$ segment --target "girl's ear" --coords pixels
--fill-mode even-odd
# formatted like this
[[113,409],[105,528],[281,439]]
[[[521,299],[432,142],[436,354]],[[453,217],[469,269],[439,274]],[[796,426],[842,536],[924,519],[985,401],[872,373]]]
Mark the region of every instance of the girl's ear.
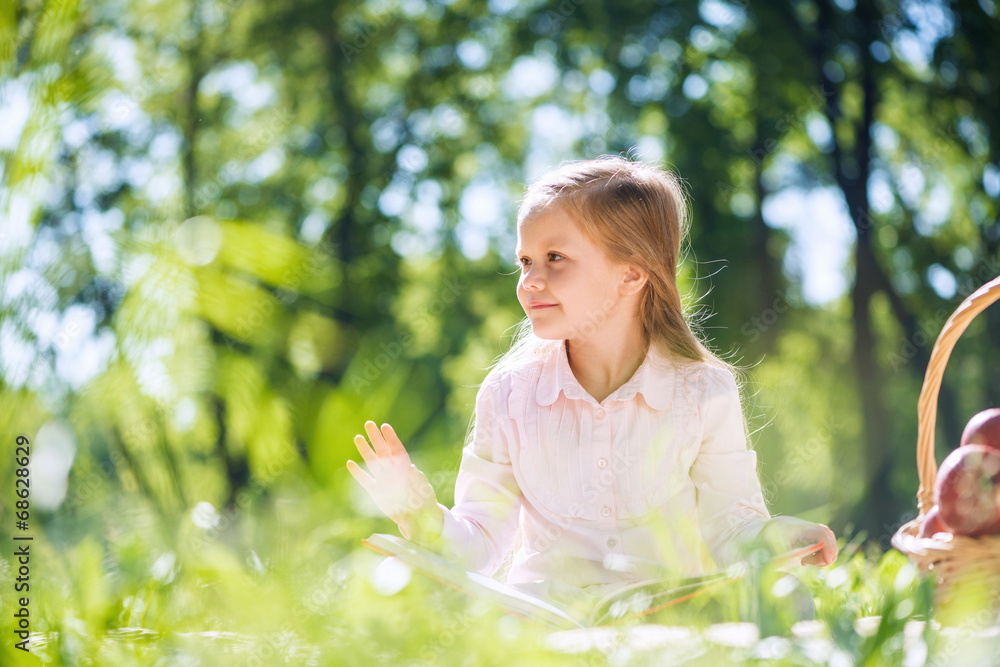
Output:
[[638,294],[643,288],[648,280],[648,275],[636,266],[631,264],[626,266],[626,268],[621,286],[622,295],[627,295]]

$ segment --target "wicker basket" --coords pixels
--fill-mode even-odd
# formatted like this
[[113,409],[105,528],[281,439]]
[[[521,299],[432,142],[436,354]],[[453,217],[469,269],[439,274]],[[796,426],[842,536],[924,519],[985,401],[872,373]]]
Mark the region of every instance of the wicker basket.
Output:
[[919,516],[901,527],[892,538],[892,545],[905,554],[924,572],[935,577],[937,581],[936,596],[938,603],[947,603],[961,589],[975,590],[988,596],[995,608],[1000,589],[1000,535],[929,537],[919,539],[917,535],[927,513],[933,505],[933,494],[937,473],[934,442],[938,397],[946,364],[957,341],[973,319],[990,305],[1000,299],[1000,276],[984,285],[968,296],[946,322],[932,350],[919,399],[917,457],[920,486],[917,493]]

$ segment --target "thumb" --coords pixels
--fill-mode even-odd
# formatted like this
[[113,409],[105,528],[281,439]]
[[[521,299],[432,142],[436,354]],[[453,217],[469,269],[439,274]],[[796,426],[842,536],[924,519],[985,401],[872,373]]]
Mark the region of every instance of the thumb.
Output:
[[414,465],[411,464],[412,481],[411,486],[420,496],[421,501],[432,504],[436,504],[436,495],[433,487],[425,474]]

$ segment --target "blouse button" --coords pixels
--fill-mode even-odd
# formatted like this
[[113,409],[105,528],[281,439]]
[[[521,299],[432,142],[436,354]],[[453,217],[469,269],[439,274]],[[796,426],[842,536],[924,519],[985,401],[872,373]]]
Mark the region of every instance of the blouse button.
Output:
[[604,418],[606,414],[604,409],[598,409],[596,413],[597,418],[600,419]]
[[600,458],[597,462],[598,467],[604,469],[607,465],[607,460],[604,458]]
[[611,508],[607,506],[603,506],[601,510],[601,514],[605,517],[606,517],[610,516],[611,512]]
[[607,545],[610,549],[615,547],[617,543],[616,539],[612,537],[607,540]]

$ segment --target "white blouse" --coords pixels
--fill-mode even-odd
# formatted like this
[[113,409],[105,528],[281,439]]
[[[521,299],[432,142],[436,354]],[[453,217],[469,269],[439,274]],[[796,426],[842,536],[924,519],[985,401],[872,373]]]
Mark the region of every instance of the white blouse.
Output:
[[521,526],[522,538],[506,582],[514,584],[551,579],[578,586],[637,581],[666,566],[681,575],[697,575],[739,560],[739,544],[756,536],[770,515],[764,503],[753,451],[748,450],[738,389],[730,372],[699,362],[672,362],[652,347],[633,377],[598,404],[573,377],[564,341],[547,354],[507,372],[490,373],[477,394],[474,436],[464,449],[456,483],[454,508],[442,506],[445,525],[440,539],[426,544],[473,570],[490,576],[497,571]]

